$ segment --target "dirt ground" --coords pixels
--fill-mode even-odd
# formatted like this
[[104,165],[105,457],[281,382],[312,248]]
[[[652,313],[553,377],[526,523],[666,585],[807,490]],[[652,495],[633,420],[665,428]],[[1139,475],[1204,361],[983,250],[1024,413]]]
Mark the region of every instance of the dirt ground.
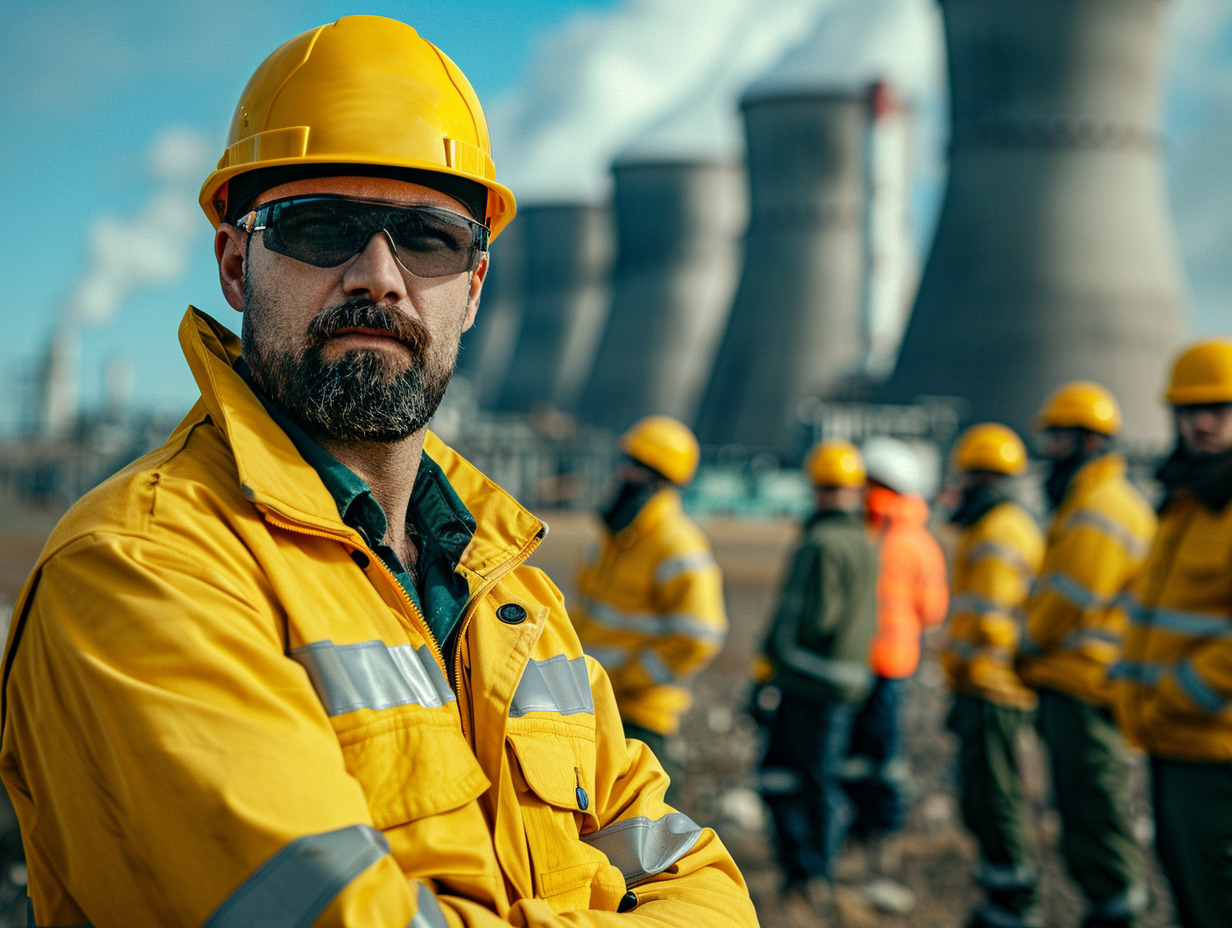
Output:
[[[796,535],[796,526],[787,520],[744,520],[713,518],[702,521],[724,572],[731,631],[724,652],[696,681],[696,704],[686,720],[680,743],[690,775],[682,790],[682,807],[701,823],[716,828],[736,858],[750,886],[764,928],[806,928],[820,924],[782,906],[777,893],[779,879],[767,839],[764,815],[752,783],[759,748],[754,725],[742,712],[747,692],[747,673],[775,595],[783,564]],[[916,795],[904,840],[904,880],[918,900],[908,915],[888,915],[871,907],[858,880],[840,885],[837,898],[844,928],[961,928],[978,896],[972,878],[975,848],[956,818],[952,764],[954,744],[941,721],[949,701],[935,659],[938,636],[927,638],[927,655],[912,684],[907,733]],[[1046,780],[1040,771],[1038,746],[1027,743],[1028,790],[1034,804],[1044,870],[1042,885],[1049,928],[1076,928],[1082,920],[1083,903],[1064,873],[1056,851],[1057,821],[1048,807]],[[0,504],[0,600],[13,601],[55,518],[53,513],[30,513]],[[577,560],[597,536],[591,516],[574,512],[546,513],[551,531],[531,562],[544,569],[572,600]],[[1173,924],[1167,891],[1151,861],[1152,902],[1145,928],[1164,928]],[[1140,841],[1149,848],[1150,828],[1144,797],[1142,764],[1136,764],[1134,802]],[[9,924],[0,912],[0,927]]]

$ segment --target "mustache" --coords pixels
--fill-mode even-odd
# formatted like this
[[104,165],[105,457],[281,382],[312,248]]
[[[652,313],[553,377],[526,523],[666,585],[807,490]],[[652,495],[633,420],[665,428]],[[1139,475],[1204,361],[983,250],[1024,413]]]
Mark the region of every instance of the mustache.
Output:
[[308,349],[318,348],[345,329],[358,328],[370,329],[389,333],[409,350],[414,357],[421,357],[426,351],[432,339],[426,327],[418,320],[369,300],[357,300],[324,310],[310,322],[307,331]]

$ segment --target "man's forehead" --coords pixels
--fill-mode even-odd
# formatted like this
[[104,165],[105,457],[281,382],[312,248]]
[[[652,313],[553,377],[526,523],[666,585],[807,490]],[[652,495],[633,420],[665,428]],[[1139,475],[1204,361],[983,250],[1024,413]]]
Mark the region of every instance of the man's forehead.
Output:
[[380,200],[407,206],[422,205],[441,207],[467,216],[470,212],[462,202],[439,190],[413,182],[384,177],[366,176],[326,176],[295,180],[270,188],[259,195],[253,203],[254,207],[271,201],[288,197],[326,194]]

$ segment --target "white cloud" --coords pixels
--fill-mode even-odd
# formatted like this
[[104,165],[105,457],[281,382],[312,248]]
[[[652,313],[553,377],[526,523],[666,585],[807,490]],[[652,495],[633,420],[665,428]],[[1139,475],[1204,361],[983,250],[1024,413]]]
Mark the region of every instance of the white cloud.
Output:
[[100,324],[113,320],[131,294],[146,287],[175,284],[187,271],[192,250],[198,245],[204,228],[196,201],[197,186],[209,167],[211,150],[207,139],[183,129],[166,129],[154,140],[149,153],[149,166],[157,185],[154,195],[133,215],[124,217],[108,214],[93,219],[88,234],[89,263],[82,277],[74,284],[61,316],[66,324]]

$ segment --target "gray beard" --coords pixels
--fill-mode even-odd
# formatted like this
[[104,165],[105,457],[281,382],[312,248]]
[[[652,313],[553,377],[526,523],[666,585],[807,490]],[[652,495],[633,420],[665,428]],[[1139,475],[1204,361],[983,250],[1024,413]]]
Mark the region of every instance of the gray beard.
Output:
[[[255,331],[271,315],[269,305],[249,288],[245,294],[245,312],[242,327],[242,355],[270,401],[308,433],[346,443],[395,443],[424,428],[438,408],[452,376],[454,364],[431,357],[431,337],[421,323],[367,301],[349,303],[323,311],[309,326],[308,345],[301,353],[268,348],[259,342]],[[411,353],[411,359],[398,369],[381,353],[365,350],[352,350],[332,362],[321,357],[332,331],[352,324],[394,331]]]

